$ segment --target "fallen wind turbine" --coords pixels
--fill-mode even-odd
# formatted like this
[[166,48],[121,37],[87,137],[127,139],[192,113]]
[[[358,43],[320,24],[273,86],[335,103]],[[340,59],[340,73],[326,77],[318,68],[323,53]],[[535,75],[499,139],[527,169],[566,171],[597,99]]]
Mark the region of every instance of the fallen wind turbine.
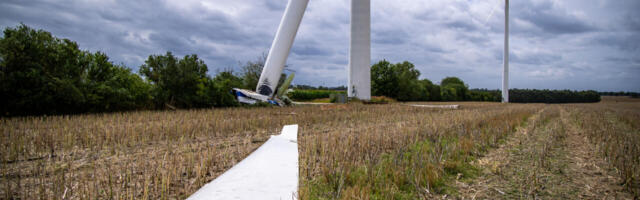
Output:
[[[254,104],[260,102],[266,102],[278,105],[283,105],[287,103],[286,91],[290,83],[293,76],[293,72],[290,76],[280,88],[276,87],[279,81],[299,27],[308,4],[309,0],[289,0],[272,44],[266,61],[255,91],[234,88],[233,92],[239,102],[249,104]],[[370,61],[370,0],[351,0],[351,22],[350,51],[348,73],[348,96],[357,98],[363,100],[371,100]]]

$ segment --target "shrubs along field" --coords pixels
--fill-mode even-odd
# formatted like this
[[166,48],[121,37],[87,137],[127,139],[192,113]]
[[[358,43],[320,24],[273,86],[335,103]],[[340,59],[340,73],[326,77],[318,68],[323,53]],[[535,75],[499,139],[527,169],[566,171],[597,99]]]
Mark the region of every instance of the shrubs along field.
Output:
[[316,99],[330,98],[330,95],[335,93],[336,94],[340,93],[344,94],[345,92],[344,91],[328,90],[306,90],[296,89],[287,93],[287,96],[293,100],[298,101],[308,101]]
[[[449,198],[465,197],[468,186],[484,185],[485,171],[495,168],[476,164],[478,160],[499,152],[514,152],[503,147],[527,129],[529,134],[541,134],[536,145],[531,154],[543,158],[555,158],[556,153],[545,154],[542,147],[558,145],[564,143],[550,143],[544,138],[563,138],[562,133],[569,129],[591,141],[595,158],[605,158],[600,168],[613,170],[612,176],[619,177],[621,185],[637,197],[639,144],[638,136],[640,103],[606,100],[600,103],[552,105],[540,104],[511,104],[462,102],[459,110],[443,110],[412,107],[397,103],[378,105],[351,104],[314,106],[209,109],[168,111],[149,111],[61,116],[0,118],[0,199],[181,199],[185,198],[238,162],[287,124],[299,124],[300,177],[299,196],[303,199],[392,199]],[[517,188],[532,188],[541,181],[506,181]],[[543,188],[535,190],[509,190],[521,195],[536,194],[548,191]],[[506,198],[499,192],[486,193],[490,199]],[[536,125],[546,121],[556,123],[551,125]]]

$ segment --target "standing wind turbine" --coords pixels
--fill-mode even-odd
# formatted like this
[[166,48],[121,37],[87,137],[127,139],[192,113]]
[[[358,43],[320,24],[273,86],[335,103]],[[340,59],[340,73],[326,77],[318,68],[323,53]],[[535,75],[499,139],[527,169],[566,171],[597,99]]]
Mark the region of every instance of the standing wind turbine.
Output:
[[508,103],[509,101],[509,46],[509,0],[505,0],[505,18],[504,49],[503,63],[504,67],[503,71],[502,92],[502,102],[504,103]]

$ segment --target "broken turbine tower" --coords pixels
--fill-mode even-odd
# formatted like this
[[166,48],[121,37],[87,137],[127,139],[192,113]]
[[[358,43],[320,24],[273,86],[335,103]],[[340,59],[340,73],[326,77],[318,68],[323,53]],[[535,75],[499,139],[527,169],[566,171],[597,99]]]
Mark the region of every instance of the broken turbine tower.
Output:
[[[238,101],[242,103],[253,104],[259,102],[266,102],[278,105],[282,105],[283,91],[278,91],[278,95],[274,96],[281,75],[284,69],[285,65],[299,27],[308,4],[309,0],[289,0],[283,16],[272,44],[255,92],[247,90],[234,88],[233,91]],[[370,0],[352,0],[351,5],[351,24],[350,49],[348,75],[348,95],[362,100],[370,100],[371,96],[370,65]],[[290,84],[290,81],[284,84]]]

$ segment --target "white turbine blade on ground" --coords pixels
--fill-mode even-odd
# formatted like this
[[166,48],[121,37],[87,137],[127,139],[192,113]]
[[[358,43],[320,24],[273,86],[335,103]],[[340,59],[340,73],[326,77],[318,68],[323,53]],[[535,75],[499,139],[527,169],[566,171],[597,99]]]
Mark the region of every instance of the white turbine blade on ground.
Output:
[[297,199],[298,182],[299,168],[298,164],[299,160],[297,139],[298,129],[298,124],[284,126],[280,135],[271,136],[271,138],[246,158],[206,185],[190,196],[187,200],[203,200],[226,199],[243,200],[266,199]]

